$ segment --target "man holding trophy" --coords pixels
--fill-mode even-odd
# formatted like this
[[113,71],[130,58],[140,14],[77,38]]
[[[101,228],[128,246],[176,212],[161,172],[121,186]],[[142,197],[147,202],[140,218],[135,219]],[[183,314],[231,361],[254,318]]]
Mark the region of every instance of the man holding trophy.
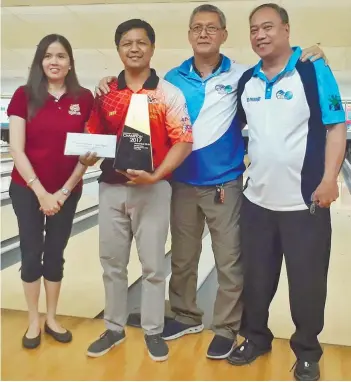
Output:
[[168,234],[170,214],[171,187],[167,179],[174,169],[178,167],[192,151],[192,129],[184,97],[179,89],[157,76],[156,72],[150,68],[150,62],[154,52],[155,32],[149,24],[141,20],[133,19],[119,25],[115,34],[115,41],[118,53],[125,68],[111,84],[109,93],[96,98],[94,107],[87,125],[88,133],[114,135],[117,139],[115,158],[106,158],[101,165],[102,174],[99,180],[99,224],[100,258],[104,272],[103,276],[106,299],[104,314],[106,330],[88,349],[88,355],[92,357],[102,356],[125,339],[125,327],[128,315],[127,308],[127,296],[128,286],[127,269],[133,235],[135,238],[142,267],[142,278],[141,325],[145,334],[145,340],[150,357],[156,361],[165,361],[168,357],[168,348],[161,336],[164,324],[165,275],[164,270],[165,245]]

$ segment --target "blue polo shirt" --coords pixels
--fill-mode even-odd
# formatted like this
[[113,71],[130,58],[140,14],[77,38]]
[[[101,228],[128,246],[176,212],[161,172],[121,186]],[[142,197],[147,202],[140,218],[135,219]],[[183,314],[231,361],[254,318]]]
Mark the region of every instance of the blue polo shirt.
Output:
[[249,138],[248,155],[251,163],[247,170],[248,178],[244,194],[252,202],[260,206],[271,210],[284,211],[302,210],[307,209],[311,202],[311,196],[321,181],[324,174],[327,126],[345,122],[345,116],[337,83],[330,69],[322,59],[313,62],[309,61],[304,63],[300,61],[301,48],[295,47],[286,68],[270,81],[261,70],[261,61],[253,68],[244,73],[238,84],[238,115],[243,122],[248,124],[248,134]]
[[220,66],[209,76],[205,79],[201,78],[193,65],[193,57],[185,61],[179,66],[166,73],[165,79],[180,89],[183,93],[186,99],[188,110],[193,127],[193,150],[189,157],[173,172],[173,180],[197,186],[204,186],[222,184],[237,179],[245,170],[244,161],[244,145],[239,120],[236,116],[237,110],[237,89],[239,80],[248,67],[234,63],[228,57],[223,56]]

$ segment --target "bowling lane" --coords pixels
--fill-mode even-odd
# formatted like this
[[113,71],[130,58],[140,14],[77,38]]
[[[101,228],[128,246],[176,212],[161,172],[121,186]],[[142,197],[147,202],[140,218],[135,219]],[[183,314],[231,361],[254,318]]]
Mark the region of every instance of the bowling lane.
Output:
[[6,177],[1,177],[1,190],[2,198],[3,200],[3,196],[6,192],[6,195],[8,195],[8,190],[10,185],[11,179],[11,177],[9,176],[4,176]]
[[0,163],[3,164],[3,163],[7,163],[13,161],[12,157],[2,157],[2,154],[1,156]]
[[9,154],[9,147],[1,146],[0,151],[1,153],[5,154]]
[[12,171],[13,165],[13,161],[4,161],[6,162],[1,162],[1,174],[6,173],[8,173]]
[[[18,229],[16,217],[11,204],[5,206],[1,206],[1,241],[3,241],[18,235]],[[98,205],[98,182],[93,182],[91,183],[83,184],[83,189],[82,196],[78,204],[76,213],[81,212],[91,207]]]
[[[1,162],[1,175],[4,176],[4,174],[12,173],[11,172],[12,170],[14,165],[13,160],[9,158],[10,159],[2,159]],[[93,173],[98,170],[100,169],[95,165],[88,168],[85,174],[88,174]]]
[[[1,242],[17,235],[18,235],[18,231],[17,220],[15,215],[11,204],[1,207]],[[77,208],[77,212],[83,211],[98,204],[98,198],[90,195],[82,195]]]
[[[8,192],[11,181],[11,177],[12,176],[8,175],[7,176],[3,176],[0,178],[1,180],[1,200],[6,202],[9,198],[9,196]],[[93,166],[89,168],[88,168],[85,174],[84,175],[83,180],[87,180],[95,177],[98,176],[101,171],[100,170],[97,166]]]
[[1,161],[11,159],[12,161],[12,158],[9,152],[3,153],[5,152],[0,152],[0,155]]
[[15,236],[18,235],[18,229],[16,217],[13,211],[12,205],[9,205],[5,206],[1,206],[1,241],[3,241]]
[[[96,226],[71,238],[65,252],[65,271],[57,314],[81,317],[93,318],[103,310],[105,298],[102,279],[102,268],[99,260],[98,243],[98,227]],[[15,264],[1,272],[2,298],[1,308],[19,310],[26,310],[26,306],[19,273],[20,264]],[[128,286],[141,277],[141,267],[137,253],[135,242],[133,240],[128,271]],[[39,308],[40,312],[45,313],[45,294],[41,293]],[[165,250],[165,255],[170,249],[170,234],[169,234]]]

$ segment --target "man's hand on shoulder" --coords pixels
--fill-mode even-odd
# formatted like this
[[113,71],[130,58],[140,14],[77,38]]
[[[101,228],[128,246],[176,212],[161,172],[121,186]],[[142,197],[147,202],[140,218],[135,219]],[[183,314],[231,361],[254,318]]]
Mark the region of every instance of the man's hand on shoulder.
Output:
[[116,77],[114,76],[107,76],[109,77],[105,77],[100,80],[98,86],[96,86],[95,91],[95,95],[96,95],[100,96],[104,94],[108,94],[110,91],[109,83],[116,79]]
[[321,58],[324,59],[326,67],[329,63],[328,60],[324,52],[320,47],[319,45],[314,45],[314,46],[307,48],[303,50],[300,59],[303,62],[310,60],[313,62]]

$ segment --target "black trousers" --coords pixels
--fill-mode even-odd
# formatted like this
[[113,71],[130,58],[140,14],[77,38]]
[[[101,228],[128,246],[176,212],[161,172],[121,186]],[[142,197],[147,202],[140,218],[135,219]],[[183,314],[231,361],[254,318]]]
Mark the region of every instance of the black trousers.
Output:
[[72,193],[58,213],[52,216],[46,217],[40,210],[40,205],[36,196],[32,190],[12,182],[11,181],[9,192],[12,202],[13,208],[17,217],[19,232],[22,265],[21,266],[21,279],[28,283],[36,281],[42,276],[49,281],[58,282],[62,280],[63,276],[63,271],[64,259],[63,255],[71,233],[73,221],[78,202],[81,196],[81,192]]
[[285,212],[273,211],[266,209],[254,204],[244,197],[241,213],[241,235],[242,255],[244,270],[244,288],[243,293],[244,311],[241,334],[252,341],[259,347],[263,349],[270,347],[274,336],[268,327],[269,308],[278,286],[282,263],[283,253],[285,258],[289,288],[290,310],[296,329],[290,340],[290,345],[297,358],[312,362],[318,362],[323,353],[317,337],[324,327],[324,313],[327,290],[327,277],[329,264],[331,241],[331,222],[329,209],[316,208],[315,214],[311,214],[309,210]]

